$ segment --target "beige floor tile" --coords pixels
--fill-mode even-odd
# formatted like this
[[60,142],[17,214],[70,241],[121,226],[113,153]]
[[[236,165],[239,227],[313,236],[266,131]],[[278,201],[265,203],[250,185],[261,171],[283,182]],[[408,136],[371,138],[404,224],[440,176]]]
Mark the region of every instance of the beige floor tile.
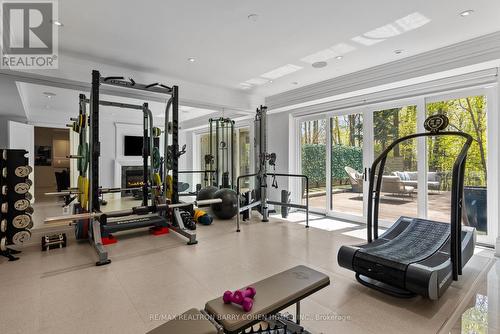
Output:
[[[457,307],[467,291],[492,260],[489,252],[475,255],[464,271],[461,281],[455,282],[439,302],[431,302],[421,298],[397,299],[369,289],[357,283],[352,272],[338,266],[337,253],[342,244],[359,244],[362,240],[341,233],[349,230],[328,231],[274,219],[269,223],[261,223],[256,213],[250,222],[243,223],[239,234],[234,221],[216,221],[210,226],[199,226],[197,231],[199,243],[188,247],[185,240],[174,233],[156,237],[143,230],[127,233],[117,233],[118,243],[106,247],[113,262],[109,266],[95,267],[96,253],[86,242],[80,243],[71,240],[67,248],[41,253],[38,247],[24,250],[19,261],[10,263],[0,259],[0,301],[0,315],[1,333],[143,333],[165,322],[167,318],[181,313],[192,307],[202,308],[207,301],[219,296],[227,289],[234,290],[299,264],[305,264],[330,276],[331,285],[302,301],[302,311],[308,318],[302,321],[312,333],[400,333],[405,330],[413,332],[434,333],[440,329]],[[500,281],[500,266],[497,262],[489,273],[487,279],[489,291],[495,291]],[[41,212],[53,212],[60,209],[41,205]],[[494,332],[495,318],[491,318],[490,325]],[[493,311],[498,305],[490,302]],[[313,322],[310,317],[321,317]],[[117,205],[111,203],[111,209]]]

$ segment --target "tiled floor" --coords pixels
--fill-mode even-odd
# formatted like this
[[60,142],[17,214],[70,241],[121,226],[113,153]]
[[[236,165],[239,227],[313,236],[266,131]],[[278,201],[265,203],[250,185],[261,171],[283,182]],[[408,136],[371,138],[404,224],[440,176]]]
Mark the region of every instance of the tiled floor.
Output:
[[[118,236],[119,242],[115,245],[107,246],[113,262],[108,266],[94,267],[95,253],[87,243],[70,243],[69,247],[44,253],[35,248],[26,250],[18,262],[0,262],[0,334],[19,333],[144,333],[164,322],[165,317],[178,314],[192,307],[202,308],[205,302],[220,295],[227,289],[236,289],[296,265],[304,264],[330,275],[331,285],[306,299],[302,305],[302,312],[307,316],[324,315],[331,320],[307,320],[302,322],[312,333],[446,333],[460,331],[458,314],[476,304],[474,295],[488,296],[488,333],[494,333],[498,325],[500,269],[490,251],[478,251],[465,269],[461,281],[453,283],[443,298],[436,302],[417,298],[406,300],[396,299],[365,288],[355,281],[353,273],[338,266],[336,259],[338,248],[343,244],[361,243],[365,233],[356,226],[344,225],[339,229],[326,230],[315,228],[305,229],[298,218],[292,223],[272,218],[270,223],[261,223],[254,217],[253,222],[243,224],[241,233],[236,233],[234,221],[215,221],[212,226],[200,226],[198,230],[199,244],[190,247],[173,232],[156,238],[143,231]],[[484,302],[479,307],[484,311]]]

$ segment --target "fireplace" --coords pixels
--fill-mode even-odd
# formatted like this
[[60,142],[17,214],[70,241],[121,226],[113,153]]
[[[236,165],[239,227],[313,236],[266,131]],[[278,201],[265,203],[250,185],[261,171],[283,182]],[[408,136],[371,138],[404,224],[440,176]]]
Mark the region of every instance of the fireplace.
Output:
[[[122,173],[121,188],[128,188],[143,187],[143,166],[122,166]],[[129,196],[133,195],[134,190],[126,190],[122,192],[122,196]]]

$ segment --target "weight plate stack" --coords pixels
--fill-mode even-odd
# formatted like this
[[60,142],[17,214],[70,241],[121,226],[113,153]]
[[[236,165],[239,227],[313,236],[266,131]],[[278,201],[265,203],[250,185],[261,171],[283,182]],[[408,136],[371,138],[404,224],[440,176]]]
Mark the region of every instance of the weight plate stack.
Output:
[[0,193],[1,212],[0,223],[0,237],[2,252],[12,252],[7,246],[12,245],[21,246],[31,238],[31,234],[30,230],[33,226],[32,215],[34,210],[31,206],[32,195],[29,191],[33,184],[28,176],[33,172],[33,168],[28,164],[27,151],[23,150],[2,150],[0,162],[0,168],[2,172],[0,179],[1,192]]

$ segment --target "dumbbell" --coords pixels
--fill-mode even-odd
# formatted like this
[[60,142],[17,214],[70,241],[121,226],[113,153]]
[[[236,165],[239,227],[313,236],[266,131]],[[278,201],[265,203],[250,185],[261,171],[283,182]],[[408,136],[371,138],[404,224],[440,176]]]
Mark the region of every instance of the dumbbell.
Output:
[[255,288],[251,287],[247,287],[246,289],[242,290],[236,290],[234,293],[230,291],[226,291],[223,296],[223,300],[225,304],[234,303],[242,306],[244,311],[247,312],[251,310],[253,306],[253,297],[255,296],[256,292]]

